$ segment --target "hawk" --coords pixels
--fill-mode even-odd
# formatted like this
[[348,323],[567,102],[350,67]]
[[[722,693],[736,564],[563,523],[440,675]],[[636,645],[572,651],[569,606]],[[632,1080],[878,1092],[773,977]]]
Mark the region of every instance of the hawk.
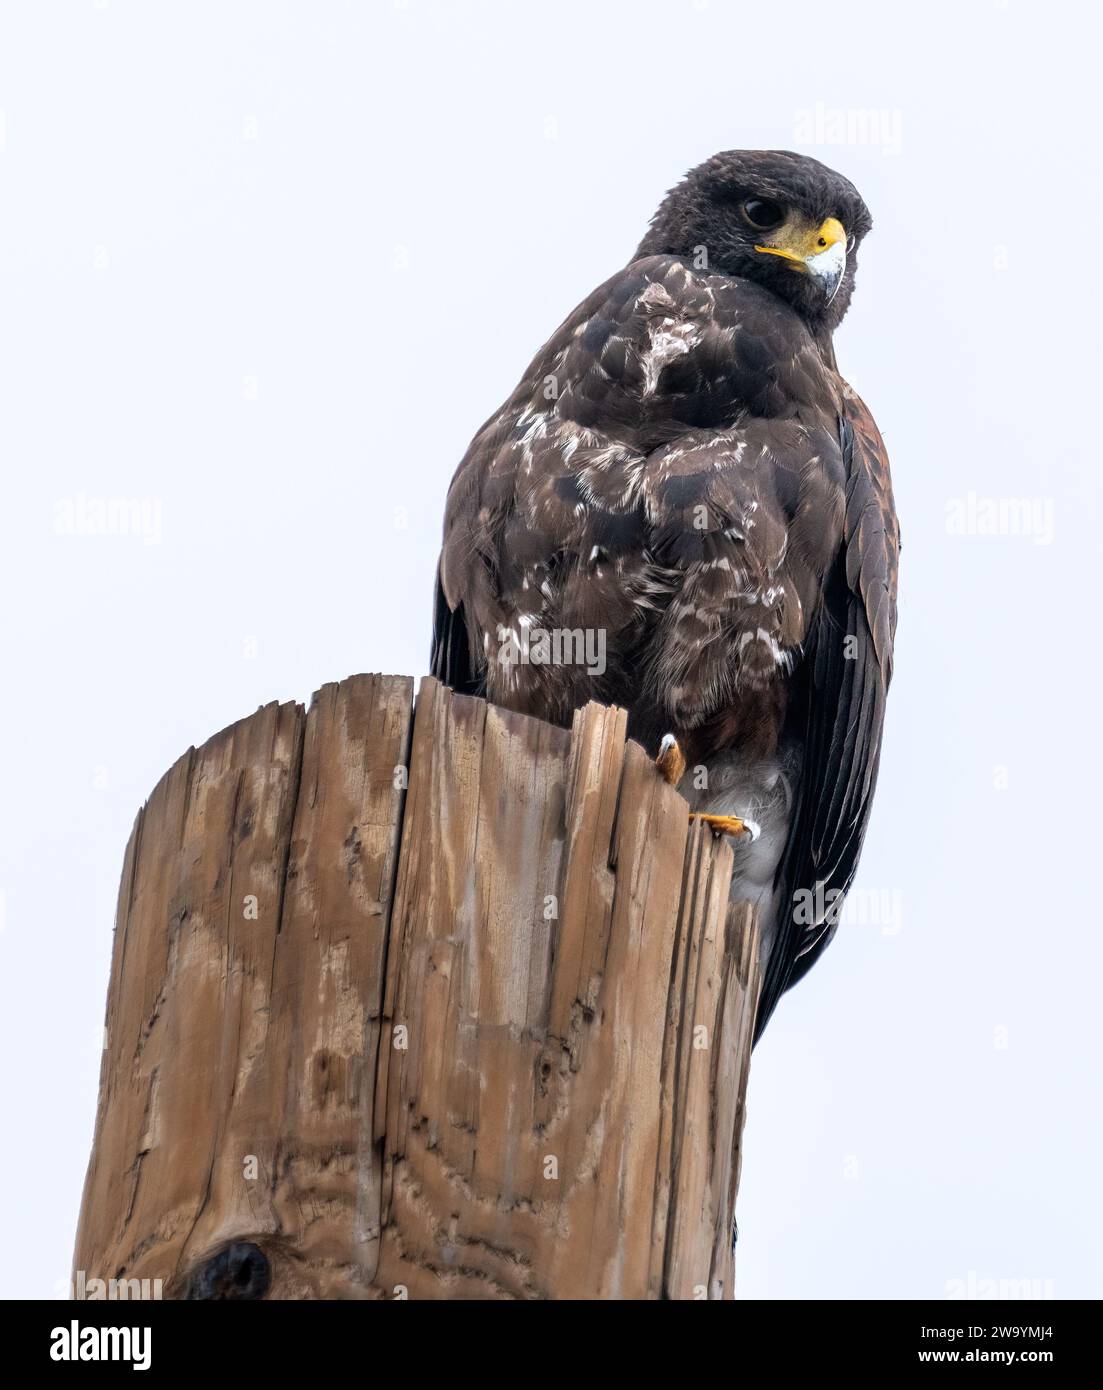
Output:
[[758,904],[765,967],[756,1038],[785,990],[805,974],[834,935],[842,899],[855,873],[877,776],[895,627],[899,536],[885,447],[869,411],[837,371],[832,336],[853,294],[857,253],[872,218],[853,184],[818,161],[789,152],[735,151],[718,154],[694,169],[665,196],[632,260],[579,304],[536,355],[511,396],[476,434],[449,487],[438,576],[431,670],[451,688],[560,724],[590,698],[627,707],[630,730],[713,829],[736,837],[732,897]]

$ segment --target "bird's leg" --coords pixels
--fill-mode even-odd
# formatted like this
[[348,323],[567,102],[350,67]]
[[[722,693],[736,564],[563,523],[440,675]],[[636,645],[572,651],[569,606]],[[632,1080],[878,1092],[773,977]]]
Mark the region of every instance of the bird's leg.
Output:
[[[686,759],[675,736],[668,734],[663,737],[655,763],[660,773],[670,786],[678,786],[686,769]],[[753,822],[735,816],[690,812],[690,820],[697,819],[708,825],[716,835],[745,836],[752,840],[758,839],[758,826]]]

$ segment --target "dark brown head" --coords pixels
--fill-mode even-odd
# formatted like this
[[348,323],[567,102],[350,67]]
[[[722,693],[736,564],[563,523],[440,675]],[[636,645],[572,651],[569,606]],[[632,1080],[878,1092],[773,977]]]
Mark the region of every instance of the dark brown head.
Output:
[[652,219],[651,229],[638,248],[637,257],[659,253],[679,255],[699,269],[751,279],[787,301],[814,327],[834,328],[844,315],[853,291],[857,248],[873,222],[863,200],[849,180],[813,158],[784,151],[731,151],[717,154],[693,170],[669,192]]

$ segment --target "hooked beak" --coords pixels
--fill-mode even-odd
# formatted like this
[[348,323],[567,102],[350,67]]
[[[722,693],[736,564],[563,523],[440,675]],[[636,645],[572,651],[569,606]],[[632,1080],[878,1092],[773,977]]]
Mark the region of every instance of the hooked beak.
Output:
[[819,228],[805,230],[776,245],[756,245],[755,250],[761,253],[775,255],[792,263],[795,270],[810,275],[830,303],[840,286],[846,267],[847,240],[845,230],[837,218],[827,218]]

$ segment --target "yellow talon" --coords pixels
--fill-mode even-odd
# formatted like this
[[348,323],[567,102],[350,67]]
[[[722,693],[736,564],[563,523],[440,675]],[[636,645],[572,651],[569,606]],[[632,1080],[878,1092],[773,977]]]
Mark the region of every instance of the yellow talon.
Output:
[[743,820],[739,817],[690,812],[690,820],[697,819],[703,821],[717,835],[745,836],[753,840],[758,838],[758,827],[752,822]]
[[659,771],[670,786],[677,786],[686,770],[686,760],[676,738],[671,734],[666,734],[662,740],[655,762]]
[[[677,787],[685,773],[687,762],[674,734],[668,734],[663,737],[655,763],[657,769],[669,785]],[[759,835],[759,827],[755,822],[734,816],[695,812],[690,812],[690,820],[697,819],[706,823],[716,836],[727,835],[746,838],[753,842]]]

